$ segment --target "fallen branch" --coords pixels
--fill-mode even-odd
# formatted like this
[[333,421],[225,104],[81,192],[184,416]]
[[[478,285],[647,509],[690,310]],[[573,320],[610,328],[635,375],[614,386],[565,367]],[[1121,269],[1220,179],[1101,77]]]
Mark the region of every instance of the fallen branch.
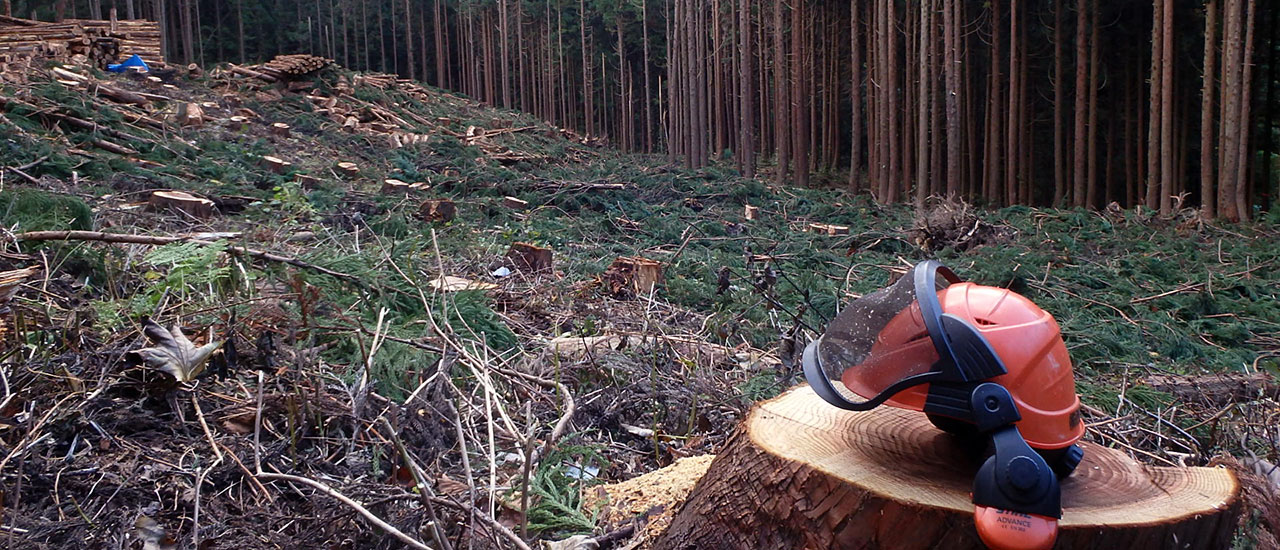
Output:
[[28,174],[21,169],[14,167],[4,167],[4,169],[8,170],[16,174],[24,179],[30,183],[35,184],[39,184],[39,180]]
[[362,505],[323,483],[307,478],[286,474],[262,472],[257,477],[268,480],[280,480],[308,485],[338,500],[356,511],[376,526],[410,547],[422,550],[434,550],[429,546],[408,535],[379,518]]
[[0,96],[0,108],[22,107],[30,110],[36,115],[64,122],[75,128],[93,132],[101,132],[115,138],[147,144],[155,144],[153,140],[141,137],[111,128],[67,114],[51,111],[47,109],[42,109],[31,104],[17,99]]
[[[18,241],[91,241],[134,244],[163,245],[179,242],[187,242],[209,246],[216,244],[203,240],[180,237],[117,234],[92,231],[33,231],[14,235],[14,239]],[[300,260],[254,249],[230,245],[226,245],[226,251],[235,255],[252,257],[264,260],[282,263],[314,271],[363,286],[363,282],[356,276],[335,271]]]
[[138,151],[103,139],[94,139],[91,143],[95,146],[106,151],[122,155],[133,155],[138,154]]

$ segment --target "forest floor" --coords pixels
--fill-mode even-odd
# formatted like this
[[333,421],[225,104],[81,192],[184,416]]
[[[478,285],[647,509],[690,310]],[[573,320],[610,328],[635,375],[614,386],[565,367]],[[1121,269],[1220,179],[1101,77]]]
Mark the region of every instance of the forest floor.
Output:
[[[983,208],[937,200],[923,213],[830,187],[805,189],[740,177],[729,159],[692,172],[657,156],[625,154],[523,115],[382,75],[359,75],[331,67],[286,86],[222,71],[134,78],[72,68],[88,82],[37,67],[0,74],[0,271],[35,268],[0,284],[0,488],[0,538],[11,548],[388,548],[406,545],[387,535],[392,529],[436,548],[522,548],[574,534],[607,534],[581,496],[589,486],[633,478],[684,457],[715,453],[751,404],[801,382],[795,358],[848,298],[879,288],[919,259],[940,258],[968,280],[1014,288],[1056,316],[1073,357],[1090,439],[1159,466],[1228,463],[1244,475],[1251,502],[1237,546],[1271,545],[1280,522],[1280,383],[1280,230],[1274,215],[1243,226],[1201,222],[1191,209],[1163,218],[1146,211]],[[142,364],[145,319],[178,329],[197,343],[224,342],[206,371],[187,383]],[[179,190],[212,201],[212,214],[147,207],[155,190]],[[651,292],[611,265],[620,256],[660,261],[664,276]],[[506,252],[517,242],[551,249],[552,264]],[[170,340],[158,344],[179,348],[169,369],[185,375],[192,350]],[[91,90],[103,87],[134,94],[135,104],[119,103]],[[357,500],[383,527],[326,491]],[[848,227],[834,235],[812,230],[813,223]],[[32,231],[84,231],[51,240]]]

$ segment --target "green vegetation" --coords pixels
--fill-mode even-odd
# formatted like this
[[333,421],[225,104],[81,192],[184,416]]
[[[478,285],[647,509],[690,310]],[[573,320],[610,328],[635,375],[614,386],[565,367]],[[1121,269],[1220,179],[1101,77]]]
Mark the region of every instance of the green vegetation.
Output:
[[[724,349],[785,357],[817,335],[849,298],[883,287],[896,272],[922,259],[939,258],[969,280],[1015,289],[1056,316],[1075,362],[1078,386],[1086,405],[1108,412],[1125,409],[1164,410],[1175,404],[1173,396],[1134,382],[1148,373],[1193,374],[1268,370],[1280,374],[1280,273],[1275,220],[1244,225],[1201,224],[1190,211],[1163,218],[1145,210],[1099,212],[1018,207],[976,211],[941,202],[924,213],[836,189],[780,186],[741,177],[726,159],[692,172],[659,158],[581,146],[524,115],[492,110],[445,93],[430,103],[402,92],[356,85],[354,96],[412,118],[445,119],[425,144],[390,150],[363,134],[345,133],[295,95],[279,101],[245,102],[263,118],[243,131],[208,125],[140,150],[141,164],[103,153],[73,157],[65,150],[91,136],[65,127],[66,141],[46,129],[35,112],[8,111],[0,123],[16,129],[0,153],[3,166],[28,165],[33,177],[64,181],[75,171],[84,186],[112,197],[54,193],[9,183],[0,192],[0,217],[6,230],[85,229],[164,235],[220,231],[213,244],[177,243],[155,248],[62,243],[49,247],[54,274],[73,274],[66,290],[85,301],[40,312],[50,318],[84,310],[69,329],[28,339],[52,351],[77,337],[101,343],[114,354],[142,316],[165,317],[231,335],[240,343],[243,363],[299,384],[286,391],[289,457],[332,439],[356,441],[356,419],[324,416],[357,401],[363,375],[388,402],[429,417],[421,445],[451,445],[453,420],[439,411],[484,401],[491,382],[517,423],[529,421],[543,438],[562,410],[554,389],[545,394],[511,381],[481,381],[474,370],[455,365],[459,353],[475,355],[474,361],[562,381],[581,401],[574,427],[530,473],[528,527],[546,538],[593,529],[593,513],[580,507],[580,490],[596,479],[581,472],[599,467],[599,478],[613,480],[619,452],[642,454],[645,468],[666,462],[682,444],[703,452],[728,435],[745,407],[800,381],[796,367],[740,359]],[[608,336],[621,334],[686,337],[719,351],[718,359],[654,342],[570,358],[546,351],[546,341],[557,336]],[[653,299],[611,296],[599,278],[617,256],[643,256],[664,262],[665,276]],[[177,188],[219,199],[219,215],[206,222],[139,207],[148,189]],[[1198,425],[1207,415],[1185,409],[1169,423],[1194,431],[1203,456],[1246,448],[1266,454],[1265,443]],[[508,247],[519,241],[553,248],[554,273],[494,276]],[[339,279],[310,269],[227,254],[231,245],[262,249],[351,276]],[[427,223],[417,213],[424,198],[452,198],[459,210],[452,222]],[[497,291],[436,292],[430,286],[441,274],[495,283]],[[42,101],[97,118],[79,95],[40,86]],[[260,166],[264,154],[281,155],[318,181],[303,183]],[[462,139],[470,126],[493,129],[533,126],[537,129],[493,136],[487,149]],[[381,179],[390,177],[430,186],[407,197],[382,194]],[[374,444],[363,470],[385,475],[386,451]],[[849,227],[847,237],[805,232],[810,221]],[[338,159],[361,163],[360,177],[337,177],[332,169]],[[290,124],[295,136],[285,141],[262,130],[273,121]],[[334,69],[317,78],[325,90],[351,74]],[[213,96],[207,82],[184,82],[184,93]],[[501,204],[506,195],[529,201],[529,211],[514,211]],[[340,404],[319,405],[321,390],[340,388]],[[653,437],[634,437],[618,427],[623,423],[653,430]],[[101,115],[104,126],[136,132],[111,116]],[[438,373],[436,393],[415,389]],[[760,220],[745,220],[743,206],[759,207]],[[494,152],[521,152],[518,160],[494,159]],[[290,349],[287,359],[274,359],[274,346]],[[457,394],[438,388],[441,379],[455,384]],[[483,458],[473,447],[469,455],[481,471]],[[375,334],[391,337],[374,350]],[[404,404],[412,393],[426,406]],[[512,444],[504,432],[494,447]]]
[[59,195],[31,188],[11,188],[0,191],[0,224],[9,230],[17,232],[49,230],[92,230],[92,211],[85,202],[73,196]]

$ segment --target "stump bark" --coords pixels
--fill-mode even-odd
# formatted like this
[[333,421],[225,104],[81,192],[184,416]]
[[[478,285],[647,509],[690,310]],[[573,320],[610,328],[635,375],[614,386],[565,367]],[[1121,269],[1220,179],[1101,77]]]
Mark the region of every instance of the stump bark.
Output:
[[[863,414],[839,410],[823,402],[806,385],[757,406],[690,495],[664,535],[653,546],[658,550],[706,548],[729,549],[983,549],[975,529],[969,491],[981,458],[955,438],[934,428],[923,414],[884,406]],[[1208,549],[1228,547],[1240,510],[1237,479],[1229,470],[1217,468],[1166,468],[1141,465],[1120,451],[1083,442],[1086,457],[1074,474],[1062,482],[1063,515],[1055,549],[1161,548]]]

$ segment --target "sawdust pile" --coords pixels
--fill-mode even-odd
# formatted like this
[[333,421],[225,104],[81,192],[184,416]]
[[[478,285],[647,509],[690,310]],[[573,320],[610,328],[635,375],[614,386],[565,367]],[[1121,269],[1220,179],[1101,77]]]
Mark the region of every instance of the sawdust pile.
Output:
[[639,533],[625,548],[645,549],[664,532],[681,505],[686,500],[694,485],[703,477],[716,455],[704,455],[679,459],[667,467],[618,483],[599,486],[583,495],[583,509],[588,510],[600,509],[599,524],[611,530],[635,519],[645,523]]

